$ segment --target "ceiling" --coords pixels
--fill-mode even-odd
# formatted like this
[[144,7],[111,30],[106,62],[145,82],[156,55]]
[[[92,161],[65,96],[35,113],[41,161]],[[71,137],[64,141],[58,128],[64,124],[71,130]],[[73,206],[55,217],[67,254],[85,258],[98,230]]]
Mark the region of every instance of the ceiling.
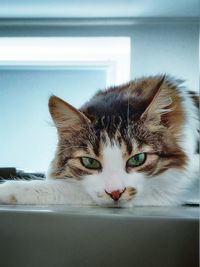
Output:
[[175,18],[179,17],[184,18],[195,18],[199,17],[199,0],[0,0],[0,18],[145,18],[170,17]]

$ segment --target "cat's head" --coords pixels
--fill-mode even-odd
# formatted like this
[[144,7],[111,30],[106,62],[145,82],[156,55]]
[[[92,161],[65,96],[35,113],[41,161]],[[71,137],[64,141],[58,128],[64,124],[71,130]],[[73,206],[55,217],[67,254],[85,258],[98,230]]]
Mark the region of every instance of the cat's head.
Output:
[[181,130],[185,117],[180,98],[175,89],[162,77],[138,80],[120,87],[111,88],[108,90],[99,92],[87,103],[79,110],[53,95],[49,101],[49,109],[58,131],[59,140],[56,155],[52,165],[52,170],[51,175],[57,178],[70,177],[79,180],[83,185],[88,193],[97,204],[112,206],[112,205],[125,206],[134,203],[134,201],[142,196],[146,186],[150,184],[152,179],[155,179],[170,169],[175,168],[184,168],[186,161],[186,156],[179,145],[181,136]]

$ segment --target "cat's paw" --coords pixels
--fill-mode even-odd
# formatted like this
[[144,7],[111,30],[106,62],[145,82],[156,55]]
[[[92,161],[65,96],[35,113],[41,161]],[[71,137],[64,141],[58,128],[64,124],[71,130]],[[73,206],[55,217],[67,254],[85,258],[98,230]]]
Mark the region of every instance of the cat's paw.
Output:
[[9,182],[4,182],[6,183],[0,184],[0,204],[16,204],[17,202],[17,197],[14,192],[11,191],[10,189],[11,189],[9,185]]

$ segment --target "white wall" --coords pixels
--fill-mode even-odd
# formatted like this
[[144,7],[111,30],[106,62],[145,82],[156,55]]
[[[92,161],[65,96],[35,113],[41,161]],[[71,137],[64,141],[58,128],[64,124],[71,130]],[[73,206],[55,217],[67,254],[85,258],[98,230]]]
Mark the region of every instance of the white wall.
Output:
[[186,80],[190,89],[198,91],[199,69],[198,63],[199,57],[198,53],[199,49],[198,43],[199,39],[198,25],[190,25],[183,24],[179,25],[152,25],[140,26],[133,28],[132,35],[132,77],[136,77],[147,74],[168,73],[179,78]]
[[154,75],[160,73],[167,73],[173,76],[186,80],[188,87],[192,90],[199,91],[199,26],[196,24],[185,24],[181,23],[173,24],[163,24],[155,23],[157,24],[141,25],[136,25],[125,27],[102,28],[97,31],[94,28],[84,32],[85,34],[112,35],[130,35],[132,44],[131,61],[131,79],[145,75]]
[[159,23],[159,19],[157,22],[143,24],[139,24],[123,26],[73,26],[69,27],[64,24],[61,26],[53,26],[53,24],[44,26],[41,25],[37,26],[26,26],[25,23],[20,26],[0,26],[0,36],[131,36],[132,42],[132,56],[131,77],[134,78],[143,75],[149,75],[160,73],[168,73],[179,78],[186,80],[189,87],[193,90],[198,90],[199,84],[199,25],[197,22],[177,21],[166,23]]

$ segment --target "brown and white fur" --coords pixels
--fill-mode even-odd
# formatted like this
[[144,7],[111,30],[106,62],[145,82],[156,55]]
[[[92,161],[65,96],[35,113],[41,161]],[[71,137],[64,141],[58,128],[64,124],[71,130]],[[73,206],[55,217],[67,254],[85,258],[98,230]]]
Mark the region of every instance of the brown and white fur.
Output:
[[[55,204],[88,205],[98,204],[103,206],[164,205],[177,205],[185,203],[193,189],[198,186],[198,157],[197,151],[198,128],[198,110],[197,106],[198,98],[195,94],[188,91],[182,85],[182,81],[173,79],[170,77],[154,76],[137,79],[129,83],[99,92],[79,110],[53,95],[49,100],[49,107],[51,115],[57,128],[58,136],[58,144],[55,157],[51,164],[48,176],[44,181],[10,181],[0,185],[0,203],[35,204]],[[127,167],[127,161],[134,155],[139,153],[146,153],[146,160],[143,165],[133,168]],[[98,160],[102,167],[98,170],[86,169],[81,163],[80,157],[88,157]]]

